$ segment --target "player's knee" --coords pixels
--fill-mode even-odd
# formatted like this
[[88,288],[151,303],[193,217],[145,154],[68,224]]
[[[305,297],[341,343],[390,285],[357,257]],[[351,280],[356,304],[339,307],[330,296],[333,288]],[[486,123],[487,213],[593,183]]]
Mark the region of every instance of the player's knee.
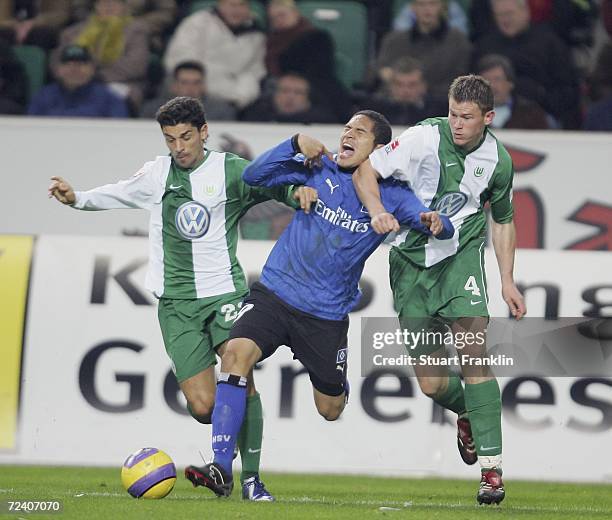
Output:
[[195,420],[203,424],[212,424],[212,414],[214,407],[214,399],[197,399],[189,402],[188,408],[190,413]]
[[255,364],[259,356],[260,352],[256,344],[252,340],[241,338],[230,340],[222,357],[221,371],[231,373],[242,373],[247,374]]
[[322,403],[317,405],[317,409],[320,415],[327,421],[334,421],[338,419],[342,413],[344,407],[344,403],[339,404],[331,403]]
[[234,368],[238,363],[240,358],[240,351],[234,348],[231,348],[231,343],[226,349],[221,359],[222,363],[222,370],[231,373]]

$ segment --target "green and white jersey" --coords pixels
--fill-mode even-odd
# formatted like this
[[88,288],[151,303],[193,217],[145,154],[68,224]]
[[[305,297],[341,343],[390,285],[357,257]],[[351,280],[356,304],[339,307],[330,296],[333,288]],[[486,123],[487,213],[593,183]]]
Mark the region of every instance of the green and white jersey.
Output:
[[215,296],[247,289],[246,279],[236,256],[239,220],[251,206],[273,197],[295,207],[295,203],[290,197],[292,189],[288,186],[271,189],[249,187],[242,180],[242,172],[249,162],[233,154],[207,150],[203,161],[190,170],[181,169],[169,156],[161,156],[145,164],[132,178],[83,192],[76,192],[75,208],[83,210],[98,210],[128,208],[142,208],[150,211],[149,230],[149,262],[145,285],[155,296],[179,299],[191,299]]
[[439,240],[410,229],[402,229],[393,244],[405,258],[420,266],[429,267],[457,253],[471,240],[484,238],[486,227],[486,216],[483,209],[486,202],[490,202],[493,219],[499,223],[511,222],[513,217],[512,196],[513,166],[507,150],[487,128],[479,145],[468,153],[453,143],[448,117],[428,119],[405,131],[396,139],[387,145],[374,151],[370,156],[372,166],[384,179],[392,176],[408,184],[425,205],[449,217],[455,228],[455,234],[451,240]]

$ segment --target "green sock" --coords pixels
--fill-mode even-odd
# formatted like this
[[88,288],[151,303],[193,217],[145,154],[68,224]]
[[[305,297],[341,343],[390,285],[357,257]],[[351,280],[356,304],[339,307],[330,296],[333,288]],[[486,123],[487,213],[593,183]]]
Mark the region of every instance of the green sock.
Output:
[[441,406],[458,414],[459,415],[465,414],[466,410],[466,407],[463,387],[460,378],[456,374],[449,372],[448,375],[448,386],[444,393],[433,398],[434,401]]
[[261,452],[263,429],[263,412],[259,392],[254,395],[247,397],[245,416],[238,438],[238,444],[241,456],[242,468],[240,479],[242,484],[247,479],[259,473],[260,456]]
[[501,417],[501,397],[500,390],[497,380],[493,379],[482,383],[465,385],[465,400],[477,453],[483,470],[498,466],[496,460],[501,464],[502,442]]

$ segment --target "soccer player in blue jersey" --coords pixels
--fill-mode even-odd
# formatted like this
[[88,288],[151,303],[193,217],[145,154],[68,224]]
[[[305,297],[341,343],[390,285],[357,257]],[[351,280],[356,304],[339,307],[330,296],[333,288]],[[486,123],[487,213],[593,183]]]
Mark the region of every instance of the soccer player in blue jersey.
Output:
[[[352,173],[371,152],[391,139],[391,128],[385,117],[374,111],[359,111],[346,124],[340,140],[339,153],[334,160],[321,143],[301,133],[286,140],[262,155],[244,170],[243,179],[248,185],[268,187],[301,183],[318,191],[318,198],[311,207],[297,211],[292,221],[274,247],[262,271],[260,282],[253,285],[234,323],[227,348],[223,356],[213,415],[212,443],[215,461],[200,468],[189,466],[185,476],[195,484],[206,486],[220,496],[228,496],[233,489],[232,461],[236,440],[245,411],[247,377],[254,364],[270,356],[280,345],[287,345],[307,370],[312,384],[316,408],[326,420],[335,421],[344,410],[349,385],[346,378],[348,315],[361,298],[358,283],[366,260],[385,238],[373,230],[369,216],[357,196],[352,180]],[[381,195],[385,205],[399,222],[441,239],[453,237],[454,229],[449,219],[424,206],[405,183],[392,180],[381,183]]]

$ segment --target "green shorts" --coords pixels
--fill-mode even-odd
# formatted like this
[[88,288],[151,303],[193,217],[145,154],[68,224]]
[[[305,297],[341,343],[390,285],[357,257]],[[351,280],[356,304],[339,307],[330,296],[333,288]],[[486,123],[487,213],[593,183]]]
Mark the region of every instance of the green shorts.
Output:
[[[484,258],[484,241],[472,240],[458,253],[428,268],[422,267],[408,261],[394,247],[390,254],[390,280],[394,301],[394,307],[398,315],[401,327],[410,330],[428,330],[441,331],[458,318],[469,317],[489,317],[487,305],[488,299]],[[432,343],[418,348],[418,353],[431,353],[444,345]]]
[[216,349],[228,339],[230,330],[245,297],[248,292],[235,292],[212,297],[196,299],[178,299],[160,298],[158,306],[158,317],[166,350],[172,362],[172,368],[179,383],[216,364]]

